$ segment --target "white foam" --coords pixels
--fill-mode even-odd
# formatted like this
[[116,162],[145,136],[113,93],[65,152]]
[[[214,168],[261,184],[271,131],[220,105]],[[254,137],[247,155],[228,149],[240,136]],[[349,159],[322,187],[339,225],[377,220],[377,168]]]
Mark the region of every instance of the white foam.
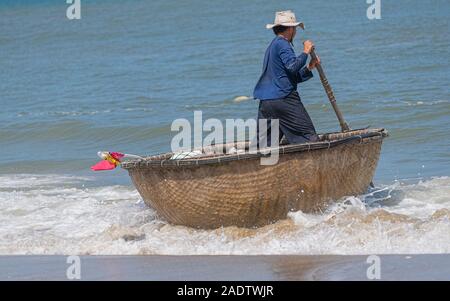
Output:
[[234,227],[212,230],[197,230],[185,227],[169,225],[156,217],[155,212],[144,204],[132,186],[113,186],[89,188],[82,185],[91,178],[54,175],[2,175],[0,179],[0,254],[367,254],[398,253],[450,253],[450,178],[446,177],[432,179],[414,184],[403,184],[399,182],[383,187],[364,196],[344,198],[330,207],[322,214],[307,214],[300,211],[289,214],[289,219],[258,229],[241,229]]
[[68,184],[79,183],[83,181],[88,181],[92,179],[85,177],[78,177],[67,175],[53,175],[15,174],[13,175],[0,175],[0,189],[4,189],[27,188],[32,188],[48,186],[54,186],[58,184]]
[[251,97],[247,96],[238,96],[234,98],[233,101],[235,102],[239,102],[246,101],[251,99]]

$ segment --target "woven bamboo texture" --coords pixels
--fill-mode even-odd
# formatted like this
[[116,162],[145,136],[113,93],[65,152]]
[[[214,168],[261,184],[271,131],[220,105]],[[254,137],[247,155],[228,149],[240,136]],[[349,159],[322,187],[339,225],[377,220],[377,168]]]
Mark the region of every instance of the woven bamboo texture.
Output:
[[384,129],[368,129],[321,135],[321,141],[309,144],[279,146],[280,156],[277,165],[260,165],[260,159],[263,154],[208,155],[204,157],[179,160],[169,160],[171,153],[123,163],[122,167],[127,169],[135,186],[146,203],[155,209],[159,215],[172,224],[208,229],[224,226],[259,227],[286,218],[288,211],[316,212],[322,210],[331,202],[345,196],[362,194],[366,191],[373,177],[379,157],[383,138],[388,135]]

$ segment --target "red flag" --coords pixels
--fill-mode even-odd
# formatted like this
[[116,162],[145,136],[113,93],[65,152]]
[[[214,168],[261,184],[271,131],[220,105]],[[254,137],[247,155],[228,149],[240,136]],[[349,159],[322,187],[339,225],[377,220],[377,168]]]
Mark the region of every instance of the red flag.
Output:
[[111,170],[116,168],[116,165],[106,160],[103,160],[92,166],[91,165],[91,170],[95,171],[106,170]]
[[120,163],[120,159],[125,156],[123,155],[125,154],[118,152],[110,152],[109,154],[115,159],[119,161]]
[[124,155],[123,153],[115,152],[99,152],[98,155],[104,160],[99,162],[90,168],[94,171],[107,170],[111,170],[115,168],[120,164],[120,159],[125,156]]

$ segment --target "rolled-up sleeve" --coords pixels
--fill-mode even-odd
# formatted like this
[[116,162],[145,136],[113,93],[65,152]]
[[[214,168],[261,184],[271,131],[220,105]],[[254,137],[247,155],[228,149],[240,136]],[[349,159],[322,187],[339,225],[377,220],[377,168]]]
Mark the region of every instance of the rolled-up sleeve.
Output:
[[308,66],[304,66],[298,73],[297,78],[297,82],[299,83],[304,82],[308,80],[313,77],[313,73],[306,67]]

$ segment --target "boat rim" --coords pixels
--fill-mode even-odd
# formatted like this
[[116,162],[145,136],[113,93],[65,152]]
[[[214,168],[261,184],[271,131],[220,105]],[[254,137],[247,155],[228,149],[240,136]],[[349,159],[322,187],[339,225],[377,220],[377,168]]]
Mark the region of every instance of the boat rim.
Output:
[[[212,156],[204,156],[179,159],[169,159],[174,153],[172,152],[149,156],[139,159],[134,159],[123,162],[120,164],[122,168],[128,170],[138,168],[153,166],[165,167],[174,166],[186,166],[209,165],[241,160],[256,159],[270,156],[272,152],[277,150],[280,155],[284,154],[300,152],[305,152],[324,149],[330,149],[344,144],[363,143],[370,141],[383,139],[388,136],[387,130],[383,128],[365,129],[357,129],[344,132],[336,132],[321,134],[321,141],[297,144],[287,144],[274,147],[268,147],[258,151],[229,154],[223,154]],[[331,135],[350,134],[353,132],[356,134],[341,138],[327,140]],[[214,145],[235,145],[239,143],[248,143],[248,141],[243,141],[231,143]],[[358,134],[355,132],[362,132]]]

